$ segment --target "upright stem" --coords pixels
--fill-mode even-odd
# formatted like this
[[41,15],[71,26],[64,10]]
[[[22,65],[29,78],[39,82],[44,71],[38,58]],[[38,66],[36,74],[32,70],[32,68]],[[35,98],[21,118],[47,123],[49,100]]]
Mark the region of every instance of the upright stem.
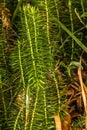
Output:
[[[72,9],[72,5],[71,0],[69,0],[68,3],[70,15],[71,26],[71,30],[73,34],[74,33],[74,29],[73,20]],[[72,37],[72,49],[71,60],[73,60],[74,54],[74,41]]]

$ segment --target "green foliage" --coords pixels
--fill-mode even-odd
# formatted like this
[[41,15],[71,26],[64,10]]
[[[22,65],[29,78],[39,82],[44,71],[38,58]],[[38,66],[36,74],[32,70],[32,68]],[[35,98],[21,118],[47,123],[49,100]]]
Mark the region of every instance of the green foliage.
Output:
[[[72,70],[73,66],[77,67],[81,66],[82,67],[78,61],[79,55],[81,51],[87,52],[87,48],[83,40],[83,35],[85,35],[81,32],[85,29],[86,25],[85,20],[86,14],[83,1],[81,2],[68,0],[68,2],[61,0],[61,2],[58,0],[38,0],[38,2],[35,0],[31,1],[27,1],[19,0],[17,4],[15,5],[15,9],[11,20],[13,25],[16,23],[17,33],[18,34],[17,39],[14,39],[14,45],[5,40],[1,34],[0,37],[0,66],[1,64],[0,73],[0,90],[1,98],[0,102],[1,106],[1,116],[2,118],[0,124],[1,129],[18,130],[22,129],[25,130],[39,130],[41,129],[46,130],[55,129],[54,116],[55,113],[59,113],[62,117],[64,114],[64,109],[68,106],[65,106],[66,99],[66,95],[63,89],[65,86],[65,82],[61,78],[60,72],[67,75],[65,76],[71,75],[70,70]],[[79,5],[82,10],[80,17],[79,13],[74,11],[77,7],[79,10]],[[0,25],[1,33],[3,27]],[[60,64],[60,71],[57,65]],[[74,22],[79,24],[75,26]],[[84,21],[81,23],[82,19]],[[78,6],[75,5],[78,3]],[[83,25],[83,27],[80,26]]]
[[79,118],[75,119],[72,125],[72,129],[75,130],[77,129],[75,128],[82,129],[85,125],[85,121],[84,116],[80,116],[82,117],[77,117]]
[[70,62],[70,63],[67,68],[67,70],[70,77],[71,75],[71,69],[75,68],[76,67],[81,67],[83,69],[82,65],[78,62],[74,61]]

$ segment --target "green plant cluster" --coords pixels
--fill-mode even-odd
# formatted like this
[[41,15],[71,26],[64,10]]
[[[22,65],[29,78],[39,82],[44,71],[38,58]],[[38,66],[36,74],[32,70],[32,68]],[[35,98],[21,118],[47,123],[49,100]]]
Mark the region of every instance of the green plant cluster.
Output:
[[[86,16],[87,18],[87,2],[84,0],[66,0],[68,1],[63,0],[59,1],[60,0],[38,0],[28,1],[18,0],[18,2],[14,2],[14,9],[12,13],[11,21],[12,27],[15,31],[16,38],[13,37],[13,43],[4,39],[3,32],[2,22],[0,20],[0,81],[0,113],[1,117],[0,124],[0,130],[53,130],[56,128],[54,120],[54,113],[60,113],[61,118],[64,114],[63,106],[67,100],[65,92],[60,92],[65,86],[64,82],[60,80],[61,78],[59,72],[63,73],[66,77],[67,83],[71,74],[72,66],[76,67],[81,66],[78,62],[79,56],[82,52],[87,53],[87,47],[86,42],[87,38],[86,34],[87,28],[86,22],[87,24]],[[6,0],[8,7],[12,9],[9,5],[9,0]],[[60,70],[58,70],[57,65],[59,61],[60,66]]]

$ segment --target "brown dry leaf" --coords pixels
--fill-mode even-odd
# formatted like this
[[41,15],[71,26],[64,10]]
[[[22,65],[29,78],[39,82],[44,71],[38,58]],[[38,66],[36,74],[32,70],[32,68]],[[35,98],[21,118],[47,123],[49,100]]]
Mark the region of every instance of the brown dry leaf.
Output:
[[76,99],[77,108],[79,111],[80,113],[82,111],[83,107],[82,98],[81,93],[78,97],[77,101]]
[[56,128],[56,130],[63,130],[62,127],[61,121],[59,113],[57,114],[55,114],[54,117]]
[[[70,124],[71,125],[71,117],[70,114],[67,112],[67,115],[64,117],[64,121],[62,122],[62,130],[71,130]],[[68,110],[67,110],[68,111]]]
[[7,29],[8,28],[11,26],[10,16],[11,18],[10,10],[9,9],[5,7],[5,9],[4,7],[2,11],[1,12],[1,17],[3,25],[3,27]]
[[69,113],[71,114],[74,110],[75,112],[75,106],[73,104],[70,108]]
[[78,117],[80,117],[82,115],[77,112],[73,112],[71,116],[73,118],[71,119]]
[[70,104],[74,95],[74,91],[71,87],[71,89],[67,91],[67,96],[69,96],[69,98],[66,103],[66,104]]
[[71,88],[71,89],[67,91],[67,95],[70,96],[70,100],[73,96],[74,94],[74,89]]
[[15,101],[14,102],[17,107],[18,105],[18,108],[25,107],[24,104],[24,99],[25,97],[23,92],[20,92],[20,94],[19,92],[17,96],[16,94]]
[[82,128],[84,129],[80,128],[76,128],[76,130],[87,130],[87,129],[86,129]]

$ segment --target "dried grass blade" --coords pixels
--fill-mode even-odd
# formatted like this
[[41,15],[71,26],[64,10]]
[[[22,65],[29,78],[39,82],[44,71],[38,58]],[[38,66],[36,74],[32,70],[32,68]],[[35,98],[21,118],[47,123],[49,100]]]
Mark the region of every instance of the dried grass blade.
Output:
[[56,130],[62,130],[62,126],[60,117],[59,113],[57,114],[55,114],[54,117],[56,128]]
[[[86,115],[86,121],[85,119],[86,122],[85,127],[87,130],[87,104],[86,93],[85,93],[83,80],[82,78],[81,67],[79,67],[78,70],[78,74],[79,80],[81,87],[82,95],[84,106],[85,111]],[[80,56],[80,63],[81,65],[81,61],[82,61]]]

